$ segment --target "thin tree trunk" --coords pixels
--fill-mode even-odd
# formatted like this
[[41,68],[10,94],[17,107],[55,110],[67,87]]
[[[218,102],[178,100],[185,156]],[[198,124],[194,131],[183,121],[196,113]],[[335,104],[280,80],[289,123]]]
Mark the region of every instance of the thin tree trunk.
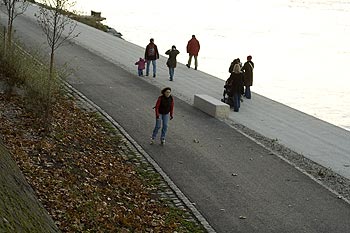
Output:
[[11,52],[12,42],[12,28],[13,28],[11,23],[9,23],[7,33],[7,49],[10,53]]
[[12,40],[12,36],[13,22],[15,11],[15,1],[11,2],[13,3],[7,3],[11,5],[10,6],[8,13],[8,22],[7,39],[7,48],[11,53]]
[[57,14],[56,12],[54,19],[53,35],[51,47],[50,65],[49,70],[49,77],[47,91],[47,101],[45,117],[45,132],[46,136],[50,131],[51,117],[51,109],[52,105],[51,100],[52,93],[51,92],[51,87],[54,76],[53,72],[54,68],[54,60],[55,44],[57,25]]
[[3,36],[4,34],[3,43],[4,56],[6,57],[6,43],[7,33],[6,28],[4,25]]
[[53,70],[54,64],[54,49],[53,45],[51,49],[50,64],[49,73],[49,77],[47,85],[46,109],[45,114],[45,134],[48,134],[50,131],[51,120],[52,114],[51,109],[52,111],[52,97],[51,88],[52,82],[54,78]]

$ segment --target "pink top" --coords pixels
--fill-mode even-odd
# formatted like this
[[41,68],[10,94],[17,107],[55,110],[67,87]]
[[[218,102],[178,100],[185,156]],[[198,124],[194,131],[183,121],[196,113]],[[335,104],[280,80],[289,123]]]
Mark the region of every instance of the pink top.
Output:
[[146,62],[143,58],[139,58],[141,59],[134,64],[137,65],[138,65],[138,69],[141,70],[145,69],[145,64]]

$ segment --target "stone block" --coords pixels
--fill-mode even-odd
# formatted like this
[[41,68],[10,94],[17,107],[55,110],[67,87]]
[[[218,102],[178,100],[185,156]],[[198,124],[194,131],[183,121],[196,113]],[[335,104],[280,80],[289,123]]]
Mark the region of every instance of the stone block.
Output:
[[194,97],[194,107],[195,107],[208,114],[216,118],[223,119],[227,119],[229,116],[230,108],[227,104],[222,102],[219,100],[207,95],[201,94],[196,94]]

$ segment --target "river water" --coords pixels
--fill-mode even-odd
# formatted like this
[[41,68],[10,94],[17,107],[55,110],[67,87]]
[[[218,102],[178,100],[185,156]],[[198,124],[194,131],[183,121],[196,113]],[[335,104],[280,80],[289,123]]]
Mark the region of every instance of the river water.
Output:
[[104,23],[114,28],[123,34],[123,39],[144,47],[148,44],[150,37],[154,38],[160,52],[165,51],[175,44],[180,51],[179,62],[187,63],[186,45],[192,34],[196,35],[201,44],[201,48],[199,56],[199,69],[222,79],[227,79],[229,63],[235,58],[240,58],[244,63],[247,55],[252,55],[255,63],[254,84],[252,91],[348,130],[350,131],[350,76],[348,72],[350,65],[350,0],[340,0],[238,0],[194,1],[182,0],[173,1],[163,0],[144,1],[138,0],[131,1],[95,0],[77,0],[76,9],[83,13],[90,14],[90,10],[101,11],[103,17],[108,18]]

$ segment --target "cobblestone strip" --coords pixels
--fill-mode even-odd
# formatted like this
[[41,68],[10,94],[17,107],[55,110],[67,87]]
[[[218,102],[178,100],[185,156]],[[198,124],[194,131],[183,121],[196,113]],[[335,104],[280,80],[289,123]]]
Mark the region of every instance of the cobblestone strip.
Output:
[[132,160],[137,167],[142,167],[148,172],[158,173],[162,178],[162,180],[159,186],[161,188],[156,192],[162,200],[169,203],[170,206],[178,208],[190,214],[188,221],[196,222],[202,225],[207,232],[212,233],[216,232],[202,215],[196,208],[193,203],[189,200],[175,184],[166,174],[162,169],[138,143],[124,130],[122,126],[117,122],[103,110],[95,104],[80,92],[66,82],[64,82],[65,87],[70,95],[75,98],[81,103],[82,103],[81,107],[86,110],[100,113],[104,118],[108,121],[122,134],[124,138],[125,148],[122,148],[128,156],[128,160]]

